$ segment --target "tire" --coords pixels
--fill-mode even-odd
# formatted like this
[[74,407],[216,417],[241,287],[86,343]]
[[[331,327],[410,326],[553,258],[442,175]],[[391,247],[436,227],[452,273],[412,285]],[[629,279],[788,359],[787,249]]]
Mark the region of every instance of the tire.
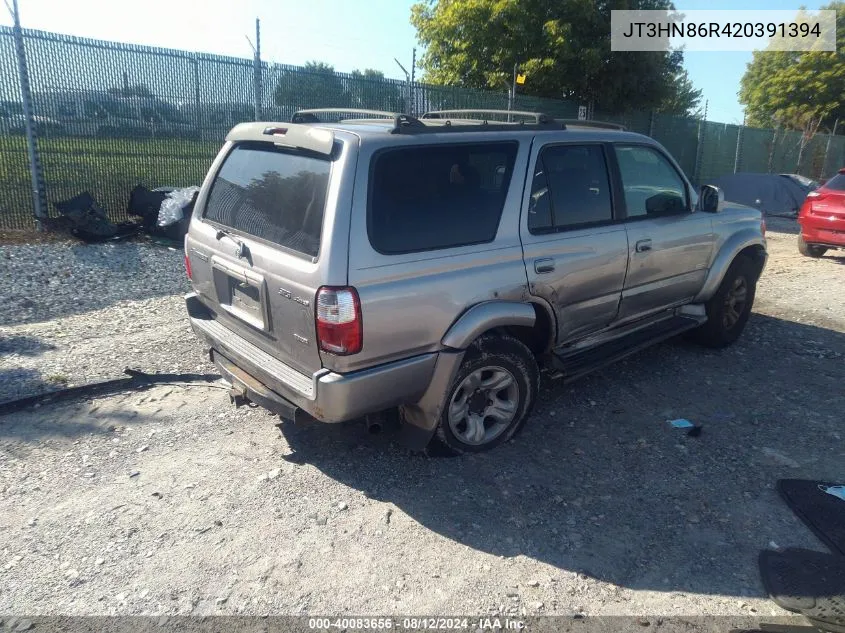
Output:
[[532,352],[519,339],[504,335],[483,335],[468,348],[458,372],[449,389],[436,431],[433,455],[444,452],[452,454],[477,453],[489,450],[511,439],[523,426],[533,407],[539,391],[539,368]]
[[798,236],[798,252],[803,255],[814,258],[818,258],[824,255],[828,249],[825,247],[806,243],[800,233]]
[[[757,268],[749,258],[740,256],[734,260],[713,297],[705,305],[708,320],[704,325],[692,332],[691,338],[697,342],[708,347],[717,348],[725,347],[735,342],[741,334],[749,318],[756,292]],[[741,307],[737,307],[743,288],[745,292]]]

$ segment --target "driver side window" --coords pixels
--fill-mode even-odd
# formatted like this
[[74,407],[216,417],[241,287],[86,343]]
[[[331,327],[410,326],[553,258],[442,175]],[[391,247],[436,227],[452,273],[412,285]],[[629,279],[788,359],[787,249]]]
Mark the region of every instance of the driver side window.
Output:
[[649,217],[656,217],[686,213],[689,209],[688,196],[684,182],[676,170],[661,153],[647,146],[629,146],[617,145],[615,149],[622,182],[628,218]]

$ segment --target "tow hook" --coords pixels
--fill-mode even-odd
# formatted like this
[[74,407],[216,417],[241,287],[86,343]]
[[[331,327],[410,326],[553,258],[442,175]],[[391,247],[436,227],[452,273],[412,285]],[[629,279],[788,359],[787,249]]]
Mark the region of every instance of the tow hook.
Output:
[[248,404],[247,392],[246,387],[242,385],[232,384],[229,391],[230,402],[237,408]]

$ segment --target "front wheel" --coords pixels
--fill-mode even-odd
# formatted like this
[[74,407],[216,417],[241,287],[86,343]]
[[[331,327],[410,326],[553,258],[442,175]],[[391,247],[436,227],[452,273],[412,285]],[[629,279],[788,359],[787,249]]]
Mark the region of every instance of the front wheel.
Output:
[[802,235],[798,234],[798,247],[799,253],[805,256],[816,258],[823,256],[827,250],[825,247],[811,244],[809,244],[804,240]]
[[525,422],[535,402],[539,388],[539,370],[532,352],[519,340],[507,335],[484,335],[474,342],[467,351],[460,368],[449,390],[436,432],[436,438],[450,453],[457,454],[489,450],[513,437]]
[[745,257],[738,257],[731,265],[715,294],[705,305],[708,320],[704,325],[692,332],[692,338],[703,345],[716,348],[728,346],[737,340],[743,331],[751,312],[756,291],[757,270],[753,262]]

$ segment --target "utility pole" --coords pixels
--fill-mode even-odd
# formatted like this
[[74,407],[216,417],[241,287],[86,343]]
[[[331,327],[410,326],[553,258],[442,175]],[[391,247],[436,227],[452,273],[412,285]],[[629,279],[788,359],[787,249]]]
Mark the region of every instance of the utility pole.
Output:
[[22,106],[32,187],[34,210],[37,231],[45,231],[43,221],[47,219],[46,204],[46,193],[37,145],[37,141],[34,123],[34,111],[25,53],[24,42],[17,0],[12,0],[11,7],[6,0],[6,5],[13,18],[13,35],[18,65],[18,70],[21,92]]

